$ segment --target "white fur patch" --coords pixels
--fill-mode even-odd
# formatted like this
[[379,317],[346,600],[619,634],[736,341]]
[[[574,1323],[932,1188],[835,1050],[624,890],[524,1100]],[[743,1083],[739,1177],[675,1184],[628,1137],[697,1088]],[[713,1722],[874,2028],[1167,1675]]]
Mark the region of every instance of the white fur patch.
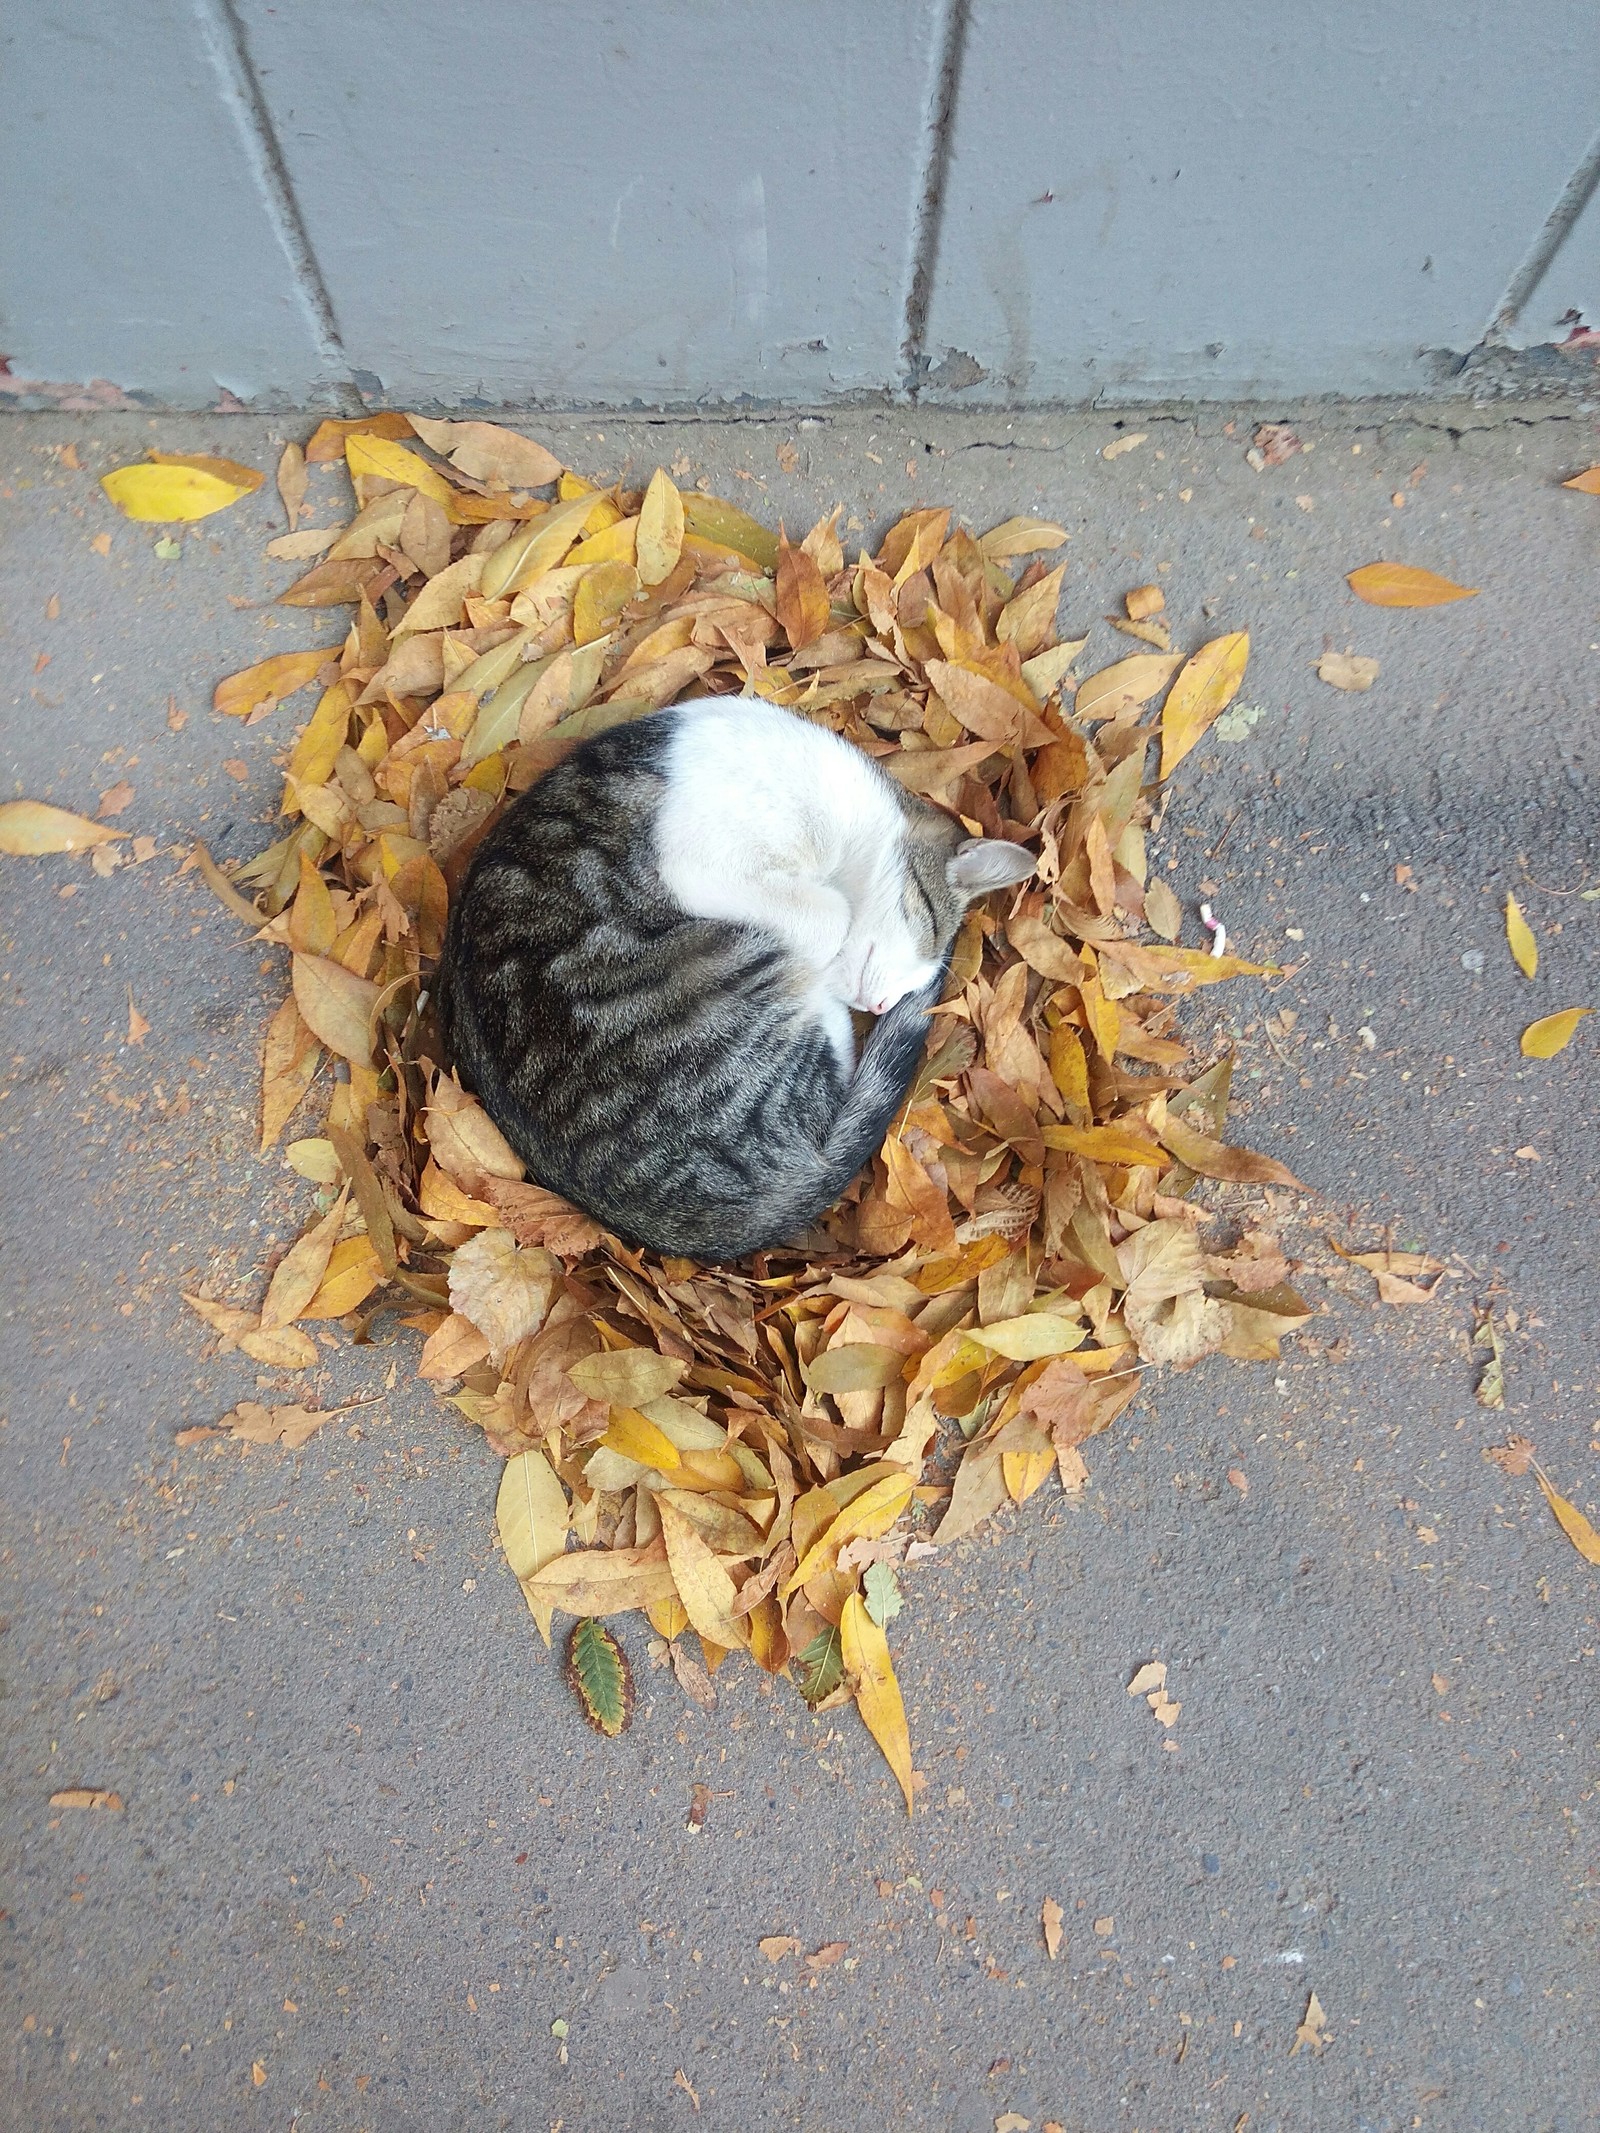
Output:
[[[666,790],[655,824],[657,862],[664,884],[678,903],[692,915],[759,926],[777,935],[827,1000],[878,1014],[934,977],[936,966],[921,953],[904,914],[904,817],[896,796],[867,756],[838,736],[780,708],[749,698],[704,699],[673,707]],[[823,1015],[837,1047],[846,1017]]]

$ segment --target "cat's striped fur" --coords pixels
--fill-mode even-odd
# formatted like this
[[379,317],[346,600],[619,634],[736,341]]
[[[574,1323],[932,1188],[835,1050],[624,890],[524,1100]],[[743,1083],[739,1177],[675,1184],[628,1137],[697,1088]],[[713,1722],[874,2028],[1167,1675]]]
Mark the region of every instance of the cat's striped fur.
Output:
[[[914,1075],[956,929],[971,895],[1032,867],[1017,846],[964,842],[959,824],[906,792],[853,749],[849,777],[864,763],[888,796],[871,795],[901,839],[895,878],[904,924],[919,928],[922,983],[880,1015],[853,1064],[845,1008],[816,1012],[817,973],[765,926],[690,915],[664,886],[656,830],[685,740],[698,732],[733,732],[725,711],[685,705],[594,736],[514,803],[478,849],[452,911],[439,991],[452,1060],[540,1183],[564,1195],[628,1241],[703,1260],[726,1260],[791,1239],[836,1199],[879,1145]],[[745,748],[798,722],[751,703]],[[955,886],[959,852],[989,854],[982,884]]]

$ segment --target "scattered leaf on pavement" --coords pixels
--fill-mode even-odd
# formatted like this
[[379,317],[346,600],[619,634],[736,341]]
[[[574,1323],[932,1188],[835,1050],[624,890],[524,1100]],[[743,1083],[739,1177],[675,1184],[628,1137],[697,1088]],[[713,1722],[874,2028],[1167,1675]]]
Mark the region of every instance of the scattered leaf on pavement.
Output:
[[1045,1898],[1041,1910],[1041,1925],[1048,1958],[1053,1961],[1058,1958],[1062,1942],[1063,1908],[1054,1898]]
[[1379,661],[1366,656],[1330,650],[1324,652],[1316,663],[1315,671],[1322,681],[1342,691],[1360,693],[1370,689],[1380,673]]
[[609,1630],[599,1621],[588,1617],[575,1623],[568,1642],[567,1669],[585,1716],[594,1731],[613,1739],[625,1729],[631,1715],[633,1695],[630,1669],[625,1655]]
[[1310,1992],[1304,2016],[1297,2026],[1289,2056],[1295,2056],[1303,2046],[1310,2046],[1319,2056],[1326,2042],[1327,2018],[1315,1990]]
[[1563,1010],[1535,1021],[1523,1030],[1519,1047],[1524,1056],[1544,1060],[1551,1059],[1564,1049],[1582,1020],[1594,1010],[1587,1007],[1576,1007]]
[[1538,965],[1538,947],[1535,937],[1514,897],[1508,894],[1506,901],[1505,924],[1508,944],[1513,958],[1524,975],[1531,979],[1536,976]]
[[1407,565],[1382,562],[1364,566],[1349,574],[1347,581],[1358,598],[1371,605],[1402,608],[1434,607],[1477,596],[1476,590],[1463,587],[1426,569]]
[[83,851],[125,837],[126,833],[47,803],[25,800],[0,803],[0,852],[13,856],[35,856]]

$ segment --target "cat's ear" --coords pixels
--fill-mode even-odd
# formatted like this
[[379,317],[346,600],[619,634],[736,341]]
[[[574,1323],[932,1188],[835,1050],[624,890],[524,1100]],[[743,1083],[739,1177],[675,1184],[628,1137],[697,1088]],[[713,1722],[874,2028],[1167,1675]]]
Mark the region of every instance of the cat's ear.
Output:
[[999,839],[968,839],[961,844],[946,865],[946,877],[951,887],[971,902],[991,891],[1026,880],[1035,873],[1037,862],[1035,856],[1019,844]]

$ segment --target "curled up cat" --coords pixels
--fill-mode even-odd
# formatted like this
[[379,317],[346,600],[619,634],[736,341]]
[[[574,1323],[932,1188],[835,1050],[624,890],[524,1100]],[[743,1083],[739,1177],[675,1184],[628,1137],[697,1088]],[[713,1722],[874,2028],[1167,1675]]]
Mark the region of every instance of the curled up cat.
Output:
[[[960,919],[973,899],[1031,875],[1035,858],[1017,843],[966,837],[959,823],[906,790],[852,743],[794,714],[753,699],[724,697],[682,703],[591,737],[515,802],[479,846],[453,905],[440,978],[441,1017],[453,1061],[538,1182],[570,1199],[628,1242],[709,1262],[791,1241],[841,1194],[879,1146],[915,1074]],[[858,1053],[851,1010],[877,1016]]]

